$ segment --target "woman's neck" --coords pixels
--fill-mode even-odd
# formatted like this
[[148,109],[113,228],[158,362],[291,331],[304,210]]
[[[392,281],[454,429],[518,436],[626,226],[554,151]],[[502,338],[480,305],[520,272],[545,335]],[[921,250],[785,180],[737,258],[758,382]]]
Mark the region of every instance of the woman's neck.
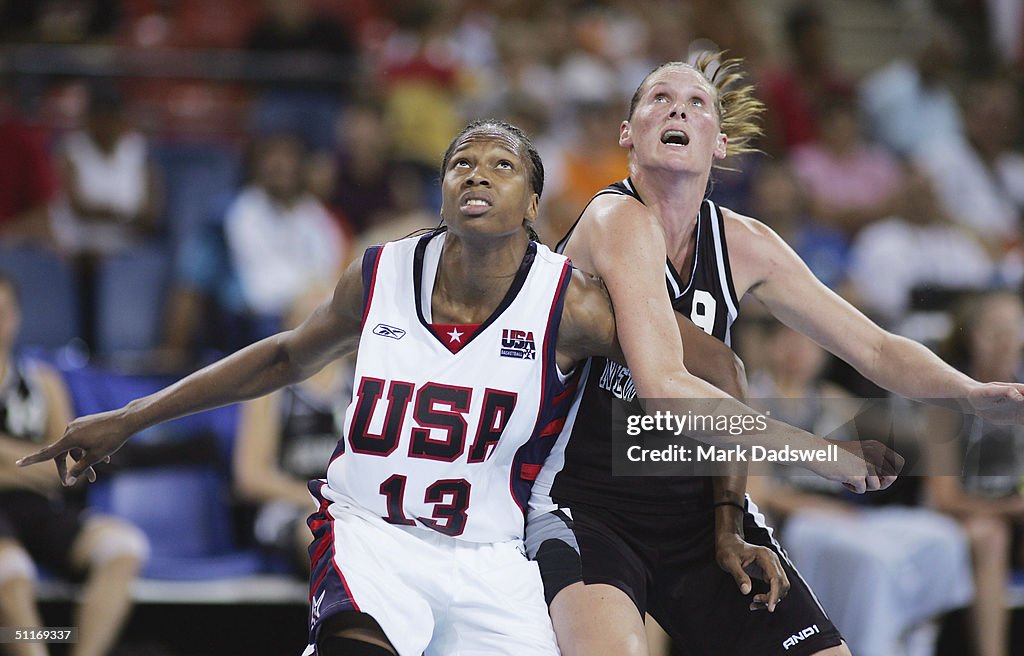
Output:
[[481,323],[494,312],[506,294],[521,265],[529,240],[524,231],[511,242],[506,236],[493,239],[474,239],[471,243],[448,232],[445,239],[432,295],[432,318],[434,322],[461,324]]
[[701,176],[671,171],[644,169],[631,164],[630,169],[632,182],[647,207],[657,216],[665,234],[667,252],[671,260],[678,264],[678,260],[691,250],[698,215],[710,173]]

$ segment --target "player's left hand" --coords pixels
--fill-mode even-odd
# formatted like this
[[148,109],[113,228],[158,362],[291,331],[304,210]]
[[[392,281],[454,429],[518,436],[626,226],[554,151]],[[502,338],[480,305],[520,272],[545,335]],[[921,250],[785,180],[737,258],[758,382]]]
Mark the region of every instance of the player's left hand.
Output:
[[1024,384],[994,382],[976,385],[969,393],[967,399],[971,407],[972,412],[985,420],[999,425],[1024,424]]
[[770,549],[748,543],[735,533],[718,537],[716,541],[716,559],[719,566],[733,577],[741,593],[747,595],[753,590],[751,576],[766,581],[769,585],[769,593],[758,593],[751,599],[750,610],[766,609],[773,613],[777,605],[788,594],[790,583],[776,553]]

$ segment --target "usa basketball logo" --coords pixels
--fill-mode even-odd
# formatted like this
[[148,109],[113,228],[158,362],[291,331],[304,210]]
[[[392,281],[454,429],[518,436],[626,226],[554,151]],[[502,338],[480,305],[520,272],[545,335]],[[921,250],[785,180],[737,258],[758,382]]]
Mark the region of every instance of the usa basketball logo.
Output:
[[502,332],[500,355],[504,357],[533,360],[536,358],[536,349],[533,332],[527,331],[508,329],[503,329]]

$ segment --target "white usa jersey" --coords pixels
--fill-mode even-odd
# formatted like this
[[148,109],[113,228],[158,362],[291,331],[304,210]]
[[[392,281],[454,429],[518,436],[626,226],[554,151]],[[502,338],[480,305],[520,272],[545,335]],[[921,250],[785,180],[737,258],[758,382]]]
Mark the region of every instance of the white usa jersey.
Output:
[[334,501],[353,503],[394,524],[428,528],[449,536],[475,542],[496,542],[523,537],[525,511],[531,487],[561,428],[575,387],[575,377],[563,381],[555,365],[555,344],[571,267],[567,259],[532,241],[506,295],[492,315],[473,333],[442,340],[430,328],[430,299],[446,233],[411,238],[368,249],[363,258],[364,313],[355,374],[353,399],[346,413],[343,437],[328,469],[325,496]]

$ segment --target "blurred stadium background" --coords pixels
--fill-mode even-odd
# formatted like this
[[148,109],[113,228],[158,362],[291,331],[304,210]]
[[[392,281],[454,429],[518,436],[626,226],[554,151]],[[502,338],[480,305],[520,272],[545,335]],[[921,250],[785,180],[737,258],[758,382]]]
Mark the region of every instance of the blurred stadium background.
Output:
[[[743,58],[767,110],[762,152],[715,174],[713,199],[763,220],[788,239],[823,280],[885,326],[941,350],[952,334],[958,300],[982,289],[1019,289],[1023,271],[1024,164],[1018,98],[1024,73],[1024,5],[1016,0],[605,0],[601,1],[469,0],[0,0],[0,268],[20,283],[24,318],[18,349],[54,363],[64,375],[78,414],[108,409],[280,327],[306,288],[320,286],[367,245],[437,223],[436,167],[447,141],[467,120],[490,115],[525,127],[541,151],[548,175],[538,231],[552,245],[596,189],[625,176],[625,154],[616,145],[617,127],[636,84],[655,64],[715,48]],[[252,544],[250,508],[235,495],[232,464],[238,410],[228,408],[155,429],[115,460],[82,501],[138,522],[154,544],[118,654],[296,654],[304,642],[304,584]],[[280,244],[265,227],[244,223],[245,191],[259,187],[322,210],[331,223],[298,217],[335,247],[319,270],[301,255],[307,242]],[[771,322],[752,304],[745,309],[735,345],[752,376],[770,367]],[[935,619],[937,654],[970,654],[965,610]],[[39,590],[48,624],[67,626],[75,585],[50,577]],[[855,395],[873,397],[879,390],[833,361],[821,375]],[[88,143],[108,139],[123,157],[108,167],[90,168]],[[252,242],[262,238],[288,252],[272,265]],[[1010,605],[1024,607],[1024,587],[1008,581]],[[259,273],[303,268],[293,281]],[[1018,616],[1013,653],[1024,653]],[[898,502],[921,503],[915,489]],[[1019,343],[1004,357],[1020,359]]]

